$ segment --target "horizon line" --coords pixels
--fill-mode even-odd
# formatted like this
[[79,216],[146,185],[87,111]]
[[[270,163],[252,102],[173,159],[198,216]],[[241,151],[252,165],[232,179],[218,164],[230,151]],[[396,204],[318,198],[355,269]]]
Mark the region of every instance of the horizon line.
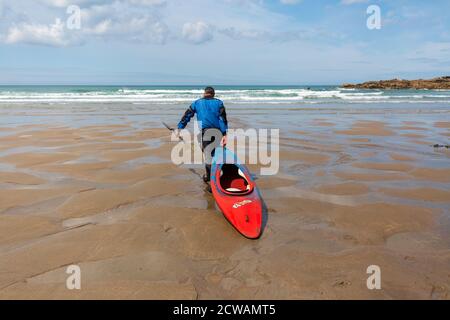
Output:
[[[110,87],[121,86],[128,86],[132,87],[147,86],[161,87],[165,86],[182,87],[195,87],[197,86],[204,87],[209,85],[207,84],[4,84],[0,83],[0,87],[11,87],[15,86],[17,87],[24,86],[30,86],[28,87],[37,86],[53,86],[57,87],[70,86],[101,86],[105,87],[112,86]],[[209,84],[216,87],[230,86],[228,87],[263,86],[289,86],[293,87],[306,86],[342,86],[343,84]]]

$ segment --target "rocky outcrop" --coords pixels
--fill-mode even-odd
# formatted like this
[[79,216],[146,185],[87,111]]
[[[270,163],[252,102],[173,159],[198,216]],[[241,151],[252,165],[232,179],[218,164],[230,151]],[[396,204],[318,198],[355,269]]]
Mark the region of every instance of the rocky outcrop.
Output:
[[421,79],[417,80],[409,80],[397,79],[376,81],[372,81],[366,82],[359,84],[345,84],[341,87],[349,89],[353,88],[358,89],[446,89],[450,90],[450,76],[445,76],[426,80]]

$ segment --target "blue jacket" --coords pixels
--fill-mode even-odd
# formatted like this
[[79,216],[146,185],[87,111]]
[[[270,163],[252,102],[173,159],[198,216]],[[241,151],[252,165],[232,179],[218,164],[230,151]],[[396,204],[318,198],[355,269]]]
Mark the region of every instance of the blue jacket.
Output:
[[202,130],[212,128],[219,129],[225,136],[228,129],[228,125],[225,108],[223,103],[221,100],[213,98],[203,98],[194,102],[187,110],[178,125],[178,129],[184,129],[195,114],[197,114],[197,120],[201,122]]

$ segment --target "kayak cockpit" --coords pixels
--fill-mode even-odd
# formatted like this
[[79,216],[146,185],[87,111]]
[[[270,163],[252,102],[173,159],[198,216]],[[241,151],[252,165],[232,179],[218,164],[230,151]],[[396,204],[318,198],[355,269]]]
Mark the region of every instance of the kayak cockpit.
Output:
[[225,193],[232,195],[242,195],[250,193],[253,189],[253,184],[251,180],[244,173],[238,165],[234,164],[223,164],[218,172],[219,177],[218,178],[220,189]]

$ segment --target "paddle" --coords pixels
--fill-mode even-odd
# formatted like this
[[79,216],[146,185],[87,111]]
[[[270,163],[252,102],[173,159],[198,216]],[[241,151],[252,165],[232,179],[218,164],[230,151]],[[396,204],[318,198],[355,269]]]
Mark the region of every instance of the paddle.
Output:
[[[164,122],[161,123],[169,130],[173,132],[175,131],[175,129],[171,127],[167,124]],[[178,136],[178,137],[180,141],[184,141],[182,137],[180,136]]]

